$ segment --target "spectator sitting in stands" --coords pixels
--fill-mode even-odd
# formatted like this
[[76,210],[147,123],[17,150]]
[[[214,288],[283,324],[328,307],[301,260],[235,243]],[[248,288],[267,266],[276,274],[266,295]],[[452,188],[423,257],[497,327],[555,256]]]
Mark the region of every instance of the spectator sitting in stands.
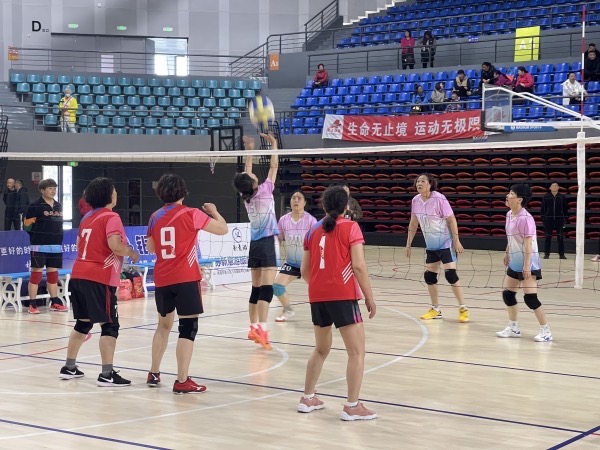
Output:
[[600,53],[596,48],[596,47],[594,43],[591,43],[588,45],[588,49],[585,51],[584,56],[587,60],[589,53],[595,53],[596,58],[597,60],[600,55]]
[[507,87],[512,89],[513,81],[510,77],[496,69],[494,72],[494,78],[495,80],[494,85],[503,87]]
[[585,80],[590,81],[600,81],[600,58],[598,58],[596,52],[589,52],[587,58],[584,63],[584,74]]
[[416,89],[412,97],[412,101],[413,105],[411,108],[411,113],[422,113],[426,112],[430,109],[427,105],[423,105],[423,103],[426,103],[426,95],[422,86],[417,84]]
[[325,69],[324,65],[323,64],[319,64],[318,66],[318,70],[315,74],[314,81],[313,79],[312,89],[321,88],[327,86],[328,82],[328,73]]
[[452,91],[452,96],[446,108],[446,112],[457,112],[462,110],[461,97],[460,99],[458,92],[456,91]]
[[457,92],[458,96],[462,99],[466,99],[467,97],[471,95],[471,89],[470,80],[466,76],[464,70],[460,69],[457,73],[454,83],[453,92]]
[[435,39],[432,34],[431,30],[426,30],[420,43],[421,45],[421,59],[423,68],[427,68],[427,64],[429,63],[430,67],[433,67],[434,62],[434,58],[436,50],[435,45]]
[[576,80],[576,76],[575,72],[569,72],[568,77],[562,84],[563,105],[566,106],[572,104],[580,104],[582,92],[585,98],[587,93],[581,84]]
[[483,88],[483,84],[494,85],[495,83],[495,76],[494,74],[496,70],[494,66],[489,62],[483,62],[482,65],[481,76],[481,80],[479,86],[479,92],[481,95]]
[[443,82],[439,82],[435,84],[435,89],[431,92],[430,102],[434,104],[432,109],[435,111],[444,111],[446,108],[444,104],[447,100]]
[[517,77],[513,80],[514,86],[513,90],[516,92],[526,92],[533,93],[534,80],[531,74],[527,70],[524,66],[518,66],[518,73]]
[[405,71],[407,68],[414,69],[415,60],[414,53],[414,48],[416,43],[415,39],[411,37],[411,33],[409,30],[405,30],[405,36],[401,39],[400,46],[401,44],[402,63],[402,67]]

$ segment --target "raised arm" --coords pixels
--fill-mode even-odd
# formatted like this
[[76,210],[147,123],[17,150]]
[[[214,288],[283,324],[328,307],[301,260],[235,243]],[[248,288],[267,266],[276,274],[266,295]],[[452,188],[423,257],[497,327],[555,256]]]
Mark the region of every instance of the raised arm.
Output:
[[[268,179],[275,183],[277,175],[279,162],[279,158],[277,154],[271,155],[270,164],[268,175]],[[269,142],[272,150],[278,150],[278,143],[276,138],[272,133],[266,134],[261,132],[260,136]]]
[[[255,140],[252,138],[248,136],[244,136],[243,138],[244,146],[246,150],[255,150]],[[246,158],[244,171],[247,173],[252,173],[253,157],[252,155],[247,155]]]
[[202,207],[203,210],[213,218],[208,224],[204,230],[210,233],[217,235],[224,235],[228,233],[228,227],[227,223],[223,217],[219,213],[216,207],[213,203],[205,203]]

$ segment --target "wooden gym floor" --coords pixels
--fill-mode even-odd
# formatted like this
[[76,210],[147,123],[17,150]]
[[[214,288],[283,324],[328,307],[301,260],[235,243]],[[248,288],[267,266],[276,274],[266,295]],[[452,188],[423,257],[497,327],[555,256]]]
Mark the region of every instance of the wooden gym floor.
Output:
[[281,308],[275,299],[269,323],[274,349],[269,353],[246,339],[248,284],[222,286],[204,293],[205,314],[201,318],[190,374],[209,387],[205,394],[176,396],[171,391],[176,369],[174,350],[177,335],[175,326],[162,367],[163,386],[157,390],[145,387],[156,315],[152,298],[119,303],[121,334],[117,344],[116,367],[134,383],[128,388],[99,388],[94,383],[99,372],[98,327],[84,345],[78,362],[86,377],[65,382],[57,377],[65,356],[67,339],[73,323],[71,314],[45,312],[36,317],[9,311],[0,314],[0,449],[126,448],[221,449],[261,448],[428,449],[530,449],[557,448],[600,449],[600,323],[599,298],[598,265],[586,259],[586,290],[572,289],[573,255],[565,262],[556,257],[543,263],[544,277],[539,295],[546,309],[555,342],[538,344],[531,339],[539,330],[533,314],[523,307],[520,319],[522,339],[499,339],[494,335],[508,323],[501,297],[502,266],[500,252],[467,252],[459,262],[458,273],[466,287],[465,292],[471,315],[470,323],[458,324],[456,303],[443,277],[440,283],[442,309],[445,319],[425,322],[418,318],[430,305],[426,288],[420,281],[422,249],[408,262],[400,248],[370,248],[366,250],[379,314],[369,321],[363,304],[367,341],[366,370],[361,395],[365,405],[378,411],[378,420],[346,423],[338,419],[346,389],[344,377],[346,358],[339,332],[334,332],[334,348],[324,366],[318,390],[327,408],[306,415],[295,412],[303,385],[305,368],[314,341],[305,285],[300,279],[289,287],[297,314],[293,322],[278,325],[273,319]]

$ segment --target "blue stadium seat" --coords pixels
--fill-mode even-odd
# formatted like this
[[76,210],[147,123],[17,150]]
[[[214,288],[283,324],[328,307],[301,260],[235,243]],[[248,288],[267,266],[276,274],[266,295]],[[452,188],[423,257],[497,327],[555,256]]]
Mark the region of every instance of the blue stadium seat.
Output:
[[543,107],[541,106],[531,106],[527,114],[528,119],[533,120],[537,120],[542,118],[543,116]]
[[155,106],[150,109],[150,115],[153,117],[163,117],[164,115],[164,109],[160,106]]
[[168,95],[172,97],[179,97],[181,94],[181,89],[178,87],[170,87],[168,90]]
[[233,102],[233,106],[238,108],[245,109],[247,105],[246,104],[246,100],[243,98],[235,98]]
[[211,115],[209,108],[205,107],[199,107],[197,111],[198,111],[198,116],[202,118],[209,118]]
[[79,104],[86,106],[93,104],[93,97],[90,95],[81,95],[79,99]]
[[151,128],[147,127],[144,131],[146,135],[159,135],[160,133],[159,129],[155,128]]
[[141,128],[129,128],[128,133],[129,134],[137,135],[141,135],[144,134],[144,130]]
[[233,84],[231,80],[221,80],[220,83],[220,88],[225,89],[231,89],[233,86]]
[[201,101],[199,98],[195,97],[188,99],[188,106],[193,108],[197,108],[201,106]]
[[49,108],[47,104],[38,104],[34,109],[34,114],[43,116],[49,112]]
[[370,99],[369,98],[370,103],[380,103],[383,101],[382,98],[382,94],[378,93],[374,93],[376,94],[371,94]]
[[112,126],[115,127],[125,127],[125,118],[118,116],[116,116],[112,118]]
[[158,106],[163,107],[169,107],[171,104],[171,98],[167,96],[163,96],[165,97],[159,97],[157,101]]
[[57,78],[57,83],[61,84],[62,85],[69,84],[71,81],[71,77],[67,75],[59,75]]
[[146,85],[146,81],[145,78],[140,77],[136,77],[132,79],[132,82],[133,86],[137,87],[144,86]]
[[58,105],[60,101],[61,97],[61,95],[59,94],[49,94],[48,97],[48,103],[51,105]]
[[42,76],[42,82],[45,84],[54,84],[55,82],[55,76],[50,74],[47,74]]
[[[100,84],[101,85],[96,85],[92,87],[92,93],[95,95],[103,95],[106,93],[106,89],[104,85]],[[111,86],[110,87],[114,88],[117,86]]]
[[191,127],[195,129],[200,129],[204,127],[205,125],[205,123],[203,119],[197,118],[193,118],[191,121]]
[[10,78],[10,82],[14,84],[16,84],[24,82],[25,78],[25,76],[21,73],[11,73]]
[[588,83],[587,89],[588,93],[596,93],[600,92],[600,82],[594,81],[592,81]]
[[191,130],[186,128],[179,128],[176,130],[176,134],[179,135],[191,135]]
[[123,117],[130,117],[133,115],[133,111],[131,107],[132,106],[125,105],[121,105],[118,110],[118,114]]
[[30,84],[25,82],[22,82],[17,84],[16,92],[22,94],[26,94],[30,92],[31,90]]
[[218,88],[218,81],[216,80],[206,80],[205,83],[205,87],[212,89]]
[[156,97],[152,97],[154,96],[150,97],[143,97],[142,102],[143,105],[149,107],[157,106],[156,105]]
[[568,73],[566,72],[556,72],[553,77],[553,80],[555,83],[558,82],[562,83],[563,82],[567,79]]
[[216,100],[213,98],[205,98],[203,101],[203,106],[207,108],[214,108],[216,105]]
[[27,83],[33,84],[35,83],[39,83],[40,81],[40,76],[37,74],[28,74],[26,78]]
[[101,113],[100,112],[98,105],[94,104],[92,104],[88,106],[86,111],[89,116],[97,116]]
[[181,97],[174,97],[176,98],[172,98],[172,105],[179,108],[183,107],[186,105],[186,101],[185,98]]
[[242,91],[247,88],[247,82],[244,80],[236,80],[234,83],[234,87],[237,89],[242,90]]
[[208,118],[210,119],[207,119],[206,123],[209,128],[213,128],[218,127],[220,126],[220,122],[219,119],[212,118]]
[[96,96],[95,101],[96,104],[101,106],[110,104],[109,103],[109,97],[105,95],[101,95],[103,96]]
[[261,82],[260,80],[249,80],[248,84],[248,88],[252,90],[259,91],[261,88],[262,87]]
[[593,103],[589,104],[585,104],[583,114],[591,118],[595,118],[598,114],[598,108],[597,104]]
[[241,97],[241,91],[238,89],[230,89],[228,92],[228,96],[233,99],[233,98],[237,98]]
[[211,92],[209,88],[205,87],[203,88],[199,88],[198,91],[198,96],[202,98],[208,98],[211,96]]
[[149,78],[147,81],[146,85],[152,88],[160,86],[160,80],[156,78]]
[[101,83],[100,77],[96,76],[89,76],[87,80],[87,84],[91,86],[93,86],[100,85]]
[[547,83],[543,84],[537,84],[535,87],[536,95],[541,96],[549,95],[551,91],[551,84]]
[[[122,90],[123,90],[123,94],[129,96],[136,95],[136,89],[134,86],[128,85],[130,86],[124,86]],[[143,86],[139,88],[139,95],[142,96],[148,96],[152,93],[151,92],[150,88],[147,86]],[[115,86],[115,88],[120,88],[120,86]]]
[[[119,86],[111,85],[113,86],[108,86],[108,94],[111,95],[120,95],[121,93],[121,87]],[[135,91],[134,94],[126,94],[129,95],[135,95]]]
[[56,115],[52,114],[46,114],[44,118],[44,125],[47,126],[57,126],[58,124],[58,118]]
[[34,93],[32,97],[32,102],[35,106],[37,104],[42,104],[46,103],[46,94],[44,93]]
[[86,84],[86,77],[81,75],[75,75],[74,77],[73,75],[72,83],[77,86]]
[[397,98],[397,93],[386,93],[384,96],[383,102],[387,103],[391,103],[396,102]]
[[97,134],[106,135],[112,134],[112,129],[110,128],[97,128],[96,131]]
[[138,106],[141,104],[140,99],[140,97],[136,96],[128,96],[127,99],[127,103],[128,105],[133,107]]
[[162,85],[166,88],[173,87],[175,86],[175,83],[173,79],[169,78],[165,78],[163,81]]
[[367,94],[371,94],[375,92],[375,86],[370,84],[362,86],[362,92],[359,93]]
[[229,118],[238,119],[241,117],[241,114],[238,108],[234,107],[232,107],[227,110],[227,115]]
[[183,89],[183,95],[186,97],[195,97],[196,93],[196,89],[192,87],[187,87]]
[[189,81],[186,79],[178,79],[176,82],[176,87],[182,88],[182,89],[190,87],[189,86]]
[[116,82],[115,77],[111,76],[105,76],[107,77],[103,77],[102,82],[103,85],[108,86],[114,86]]
[[144,127],[147,128],[156,128],[157,126],[157,119],[154,117],[145,117],[144,120]]
[[163,128],[172,128],[174,124],[173,118],[169,117],[164,117],[160,119],[160,127]]
[[231,99],[229,98],[220,98],[218,103],[219,107],[227,108],[231,107]]
[[525,107],[513,107],[512,112],[512,119],[513,121],[517,121],[525,119],[526,111]]
[[128,122],[129,127],[136,128],[138,128],[142,126],[142,119],[139,117],[131,116],[133,117],[129,117]]
[[224,109],[219,107],[215,107],[212,111],[212,116],[216,118],[223,118],[225,117],[225,113]]
[[96,126],[99,127],[108,127],[109,125],[109,118],[103,115],[98,115],[95,120]]
[[112,96],[111,103],[116,106],[121,106],[125,104],[125,97],[121,95],[117,95],[119,96]]
[[90,94],[91,92],[90,86],[86,84],[82,85],[78,85],[77,88],[77,93],[80,94]]
[[196,115],[194,108],[188,106],[184,106],[181,111],[181,116],[187,118],[191,118],[195,117],[195,113]]
[[46,85],[42,83],[36,83],[32,85],[32,92],[35,93],[45,93],[46,89]]
[[243,97],[246,98],[254,98],[255,96],[255,91],[251,89],[245,89],[243,92]]
[[112,117],[116,115],[117,111],[116,112],[116,107],[113,105],[105,105],[102,109],[102,114],[107,117]]
[[161,97],[166,95],[166,91],[164,87],[160,86],[158,87],[154,87],[152,90],[153,95],[157,97]]
[[237,122],[233,119],[229,118],[225,118],[220,122],[222,122],[222,126],[234,126],[236,123]]
[[121,135],[127,134],[127,129],[123,127],[124,128],[113,128],[112,130],[112,134]]
[[86,115],[81,115],[78,120],[79,125],[85,127],[92,126],[93,124],[93,119],[90,117]]
[[226,97],[225,90],[226,89],[217,88],[215,89],[213,89],[213,97],[218,98],[222,98]]
[[179,108],[178,108],[174,106],[171,106],[167,108],[167,112],[166,113],[168,117],[175,118],[179,116],[180,112]]

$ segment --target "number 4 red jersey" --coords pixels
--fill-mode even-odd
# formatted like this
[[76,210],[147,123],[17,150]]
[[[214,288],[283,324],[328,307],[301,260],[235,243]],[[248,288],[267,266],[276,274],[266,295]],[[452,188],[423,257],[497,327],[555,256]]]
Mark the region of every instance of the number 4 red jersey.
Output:
[[86,214],[81,221],[78,233],[78,255],[72,270],[72,278],[89,280],[115,287],[119,286],[123,258],[114,254],[108,245],[108,238],[114,235],[119,235],[123,244],[127,244],[127,237],[120,216],[116,213],[106,208],[98,208]]
[[361,231],[357,223],[343,218],[337,218],[335,230],[325,234],[322,225],[322,220],[317,223],[306,235],[303,249],[310,252],[310,272],[308,292],[310,303],[317,302],[343,300],[356,300],[361,298],[362,294],[360,288],[352,270],[351,247],[360,244],[364,244],[364,239]]
[[147,237],[152,237],[155,246],[156,260],[154,271],[155,286],[160,287],[201,280],[201,274],[198,262],[198,246],[197,242],[198,232],[206,227],[211,219],[208,215],[196,208],[191,208],[178,204],[168,204],[154,213],[150,219],[147,232]]

